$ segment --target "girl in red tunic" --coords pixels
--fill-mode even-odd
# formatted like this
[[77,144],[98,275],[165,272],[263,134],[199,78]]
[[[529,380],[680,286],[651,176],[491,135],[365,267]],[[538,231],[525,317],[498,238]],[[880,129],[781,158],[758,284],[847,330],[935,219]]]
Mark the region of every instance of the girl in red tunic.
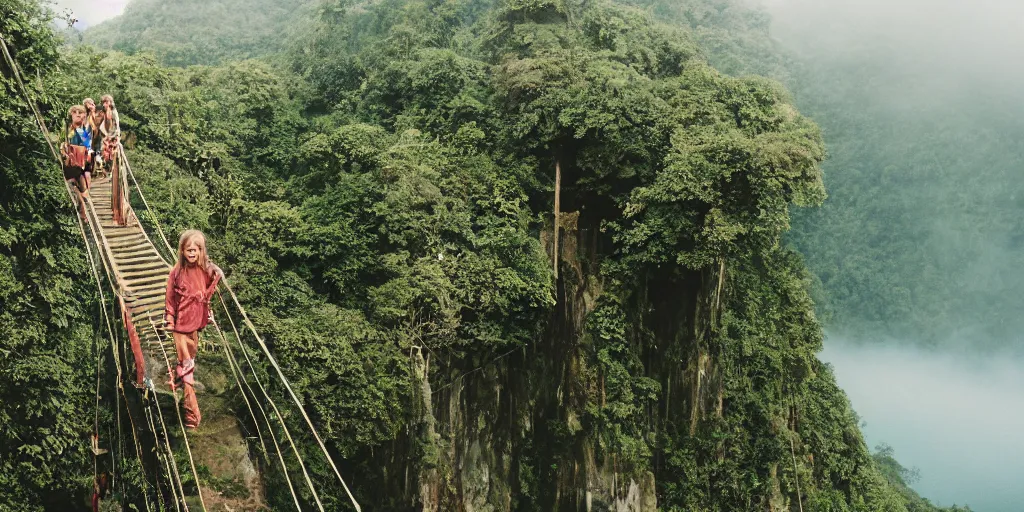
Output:
[[186,428],[198,428],[201,418],[194,387],[195,358],[198,350],[199,333],[209,322],[209,302],[223,273],[207,256],[205,237],[199,230],[189,230],[182,233],[179,242],[177,261],[170,273],[167,284],[165,306],[165,321],[173,336],[178,362],[172,378],[172,388],[181,383],[184,388],[184,404]]

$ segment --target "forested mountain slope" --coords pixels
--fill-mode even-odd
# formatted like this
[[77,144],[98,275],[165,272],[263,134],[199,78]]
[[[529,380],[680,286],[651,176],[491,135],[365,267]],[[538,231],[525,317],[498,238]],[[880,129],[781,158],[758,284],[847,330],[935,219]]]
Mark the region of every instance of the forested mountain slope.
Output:
[[[306,404],[366,510],[580,510],[584,509],[901,511],[937,510],[904,486],[902,471],[888,454],[875,460],[861,439],[856,417],[828,368],[815,357],[822,341],[801,259],[781,243],[792,204],[815,205],[824,198],[819,165],[826,154],[819,130],[793,108],[780,84],[761,78],[729,78],[707,64],[699,45],[683,27],[655,23],[646,12],[616,5],[517,0],[499,3],[391,0],[357,9],[327,4],[289,49],[289,70],[253,61],[184,69],[162,67],[150,59],[81,48],[58,57],[52,36],[41,29],[10,39],[39,72],[54,123],[66,104],[102,91],[116,95],[134,169],[169,232],[195,226],[209,234],[213,258],[222,265]],[[48,476],[74,496],[90,485],[86,463],[56,474],[53,460],[32,454],[49,440],[23,444],[21,435],[0,440],[0,450],[36,477],[27,491],[0,495],[0,504],[18,509],[61,509],[41,501]],[[11,168],[39,167],[28,179],[12,172],[3,178],[22,187],[57,171],[30,157],[42,141],[31,135],[24,107],[1,119]],[[268,475],[265,500],[275,510],[291,507],[281,475]],[[35,265],[49,264],[44,242],[4,245],[3,258],[18,263],[23,247],[36,247]],[[38,202],[24,194],[5,199],[4,221]],[[47,233],[55,219],[74,217],[53,205],[34,226]],[[29,0],[0,0],[5,9],[25,9],[37,24],[43,17]],[[58,61],[90,78],[89,91],[52,67]],[[40,417],[14,417],[7,428],[41,432]],[[90,358],[88,345],[64,343],[70,361]],[[556,168],[561,173],[558,236],[553,216]],[[340,488],[323,498],[332,510],[346,507]],[[70,445],[82,424],[50,434]],[[48,326],[49,317],[25,308],[25,320]],[[70,268],[50,271],[86,288]],[[24,381],[4,382],[3,396],[14,396]],[[47,419],[65,402],[37,405]],[[37,274],[25,270],[10,280],[30,284]],[[70,413],[87,418],[88,402]],[[17,105],[9,79],[3,92]]]
[[122,15],[87,29],[82,40],[86,44],[131,54],[143,51],[154,53],[163,64],[174,66],[181,66],[197,64],[209,65],[273,54],[284,50],[289,36],[311,17],[319,4],[319,0],[259,0],[237,1],[177,0],[173,2],[154,0],[130,0]]
[[1019,313],[1024,306],[1024,252],[1024,183],[1019,176],[1024,164],[1024,125],[1019,91],[1009,91],[1003,84],[985,82],[983,75],[966,74],[953,76],[938,73],[924,65],[906,65],[900,57],[887,57],[885,49],[868,47],[841,58],[811,53],[794,81],[801,103],[829,132],[831,158],[824,169],[832,198],[820,209],[802,211],[795,217],[793,241],[823,283],[835,333],[859,340],[889,340],[965,349],[971,352],[1020,351],[1024,320]]

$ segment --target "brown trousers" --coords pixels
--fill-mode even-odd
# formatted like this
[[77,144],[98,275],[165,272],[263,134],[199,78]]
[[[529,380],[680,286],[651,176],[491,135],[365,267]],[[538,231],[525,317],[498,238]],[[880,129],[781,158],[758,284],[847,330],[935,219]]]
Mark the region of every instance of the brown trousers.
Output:
[[183,405],[185,413],[185,423],[194,427],[198,426],[201,420],[201,415],[193,383],[193,376],[195,364],[194,360],[197,354],[199,337],[198,332],[185,334],[174,332],[173,337],[178,359],[177,376],[182,377],[184,372],[193,371],[183,377],[183,384],[184,394]]

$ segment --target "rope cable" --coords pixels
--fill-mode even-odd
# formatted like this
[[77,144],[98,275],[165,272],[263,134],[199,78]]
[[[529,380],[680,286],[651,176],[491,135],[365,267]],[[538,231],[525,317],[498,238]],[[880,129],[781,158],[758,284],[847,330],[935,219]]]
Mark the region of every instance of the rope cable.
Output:
[[[305,463],[298,451],[290,432],[290,430],[284,421],[284,417],[280,412],[276,404],[267,392],[260,380],[250,359],[232,318],[228,313],[228,318],[236,335],[237,340],[253,374],[255,382],[265,397],[272,408],[280,423],[291,448],[299,464],[307,485],[310,489],[317,504],[319,509],[323,512],[323,507],[318,494],[307,471]],[[227,314],[227,308],[224,304],[223,297],[218,291],[219,296]]]
[[[255,381],[265,398],[272,406],[287,435],[288,429],[273,400],[266,391],[259,379],[259,378],[243,344],[236,326],[231,318],[222,294],[218,290],[218,298],[231,325],[237,341],[253,375]],[[267,421],[267,425],[279,457],[284,474],[291,490],[292,488],[287,466],[282,455],[268,415],[261,405],[255,399],[255,394],[246,381],[246,385],[254,396],[254,400]],[[237,360],[232,354],[232,358],[238,366],[239,372],[242,376],[244,382],[245,377]],[[292,490],[293,498],[295,498],[297,508],[299,505],[294,490]],[[296,455],[302,465],[302,461],[296,450]],[[228,350],[230,354],[230,347],[228,343]],[[295,445],[292,443],[293,451]],[[291,442],[290,434],[289,441]]]
[[356,510],[361,512],[361,508],[342,477],[319,434],[305,410],[303,405],[294,392],[283,373],[280,367],[263,340],[259,335],[244,309],[226,279],[221,279],[241,314],[245,324],[253,334],[259,345],[277,373],[280,380],[297,406],[318,444],[343,487]]
[[[160,436],[152,414],[152,407],[148,404],[144,410],[150,430],[153,434],[156,445],[159,446],[166,444],[167,451],[158,452],[156,456],[158,460],[158,464],[163,463],[166,468],[165,474],[168,476],[168,482],[175,505],[175,511],[180,512],[181,510],[180,503],[177,491],[174,485],[176,480],[178,487],[182,488],[182,493],[184,493],[180,480],[177,474],[176,464],[175,467],[165,458],[170,451],[169,443],[160,443]],[[147,387],[143,396],[143,400],[148,403],[150,402],[150,394],[151,388]],[[166,441],[166,431],[164,431],[164,437]],[[162,499],[162,492],[159,493]],[[150,383],[152,381],[147,379]]]
[[[287,485],[297,508],[301,512],[301,506],[290,477],[288,468],[285,461],[268,415],[260,404],[254,392],[245,379],[245,375],[232,351],[224,333],[216,323],[214,324],[222,341],[222,345],[228,357],[229,364],[236,375],[236,381],[241,378],[252,397],[263,417],[267,430],[271,437],[273,443],[285,477]],[[253,419],[257,429],[258,435],[260,431],[258,421],[253,413]],[[260,437],[261,444],[263,444],[264,456],[267,456],[267,451],[261,434]],[[239,389],[245,398],[245,391],[240,382]]]
[[150,396],[151,403],[155,405],[163,434],[163,438],[166,448],[165,459],[168,460],[180,492],[180,500],[186,511],[188,511],[188,505],[184,500],[185,492],[178,465],[169,441],[169,432],[166,426],[166,422],[159,402],[159,398],[151,379],[149,379],[149,386],[146,394]]
[[[197,471],[195,465],[187,434],[181,414],[180,408],[180,404],[176,390],[172,388],[171,392],[175,402],[175,412],[177,416],[180,428],[182,429],[182,437],[184,441],[190,464],[191,470],[195,479],[197,487],[201,506],[204,512],[207,510],[205,504],[202,494],[202,489]],[[158,343],[170,376],[172,368],[163,343]],[[152,315],[152,311],[146,316],[154,331],[158,333],[160,332],[153,320]]]
[[171,256],[173,256],[175,252],[166,237],[155,211],[151,208],[140,186],[137,181],[129,163],[123,147],[119,141],[118,144],[122,161],[125,165],[128,175],[132,180],[135,185],[135,188],[143,202],[146,209],[152,216],[158,233],[163,241]]

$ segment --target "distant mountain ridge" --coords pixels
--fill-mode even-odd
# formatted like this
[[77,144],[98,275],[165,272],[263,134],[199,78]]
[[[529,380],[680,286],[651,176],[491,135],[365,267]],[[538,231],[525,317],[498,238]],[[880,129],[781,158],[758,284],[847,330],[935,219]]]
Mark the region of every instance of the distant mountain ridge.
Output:
[[154,53],[162,63],[173,66],[208,65],[259,57],[277,53],[284,49],[287,36],[297,20],[308,19],[319,0],[220,0],[216,1],[182,0],[172,3],[149,0],[133,0],[127,5],[123,14],[87,29],[82,40],[86,44],[133,54],[144,51]]

